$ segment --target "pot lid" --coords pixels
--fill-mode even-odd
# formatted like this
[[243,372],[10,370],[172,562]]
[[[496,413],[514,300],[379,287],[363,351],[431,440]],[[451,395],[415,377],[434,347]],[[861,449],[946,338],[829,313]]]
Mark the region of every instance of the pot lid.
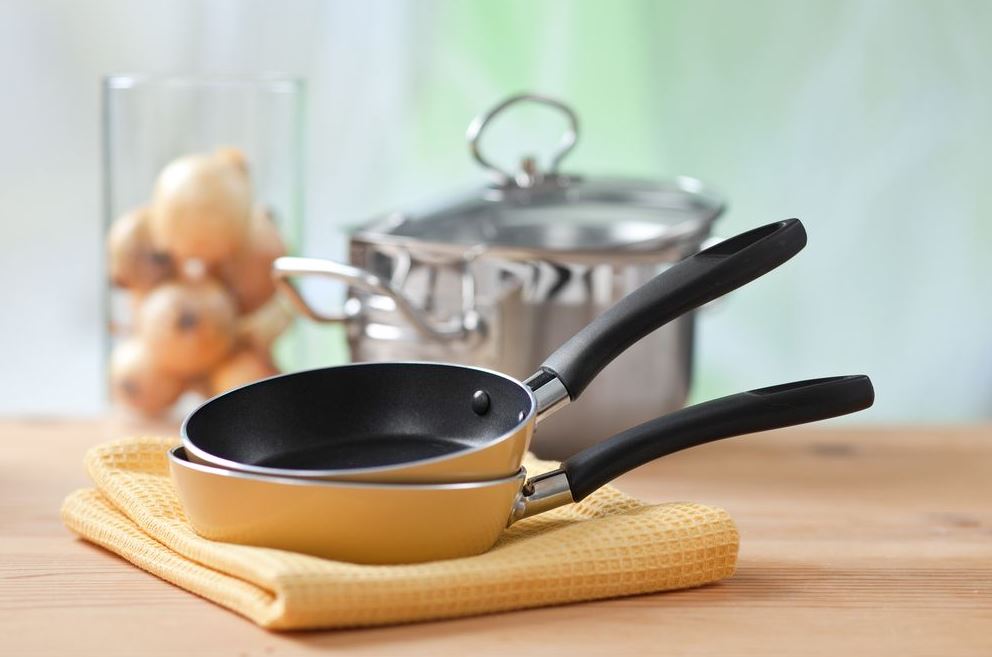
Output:
[[[663,182],[615,178],[594,178],[558,173],[559,165],[578,140],[578,120],[573,110],[559,101],[541,96],[526,94],[511,97],[472,121],[467,133],[471,154],[490,173],[494,183],[431,204],[391,214],[357,231],[352,238],[382,245],[393,245],[463,256],[467,250],[506,257],[529,258],[555,256],[573,259],[650,256],[690,241],[701,241],[724,208],[723,200],[694,178],[682,177]],[[539,102],[558,109],[568,117],[569,125],[545,172],[539,169],[533,157],[524,158],[516,175],[491,163],[480,150],[480,136],[495,116],[508,107],[523,101]]]

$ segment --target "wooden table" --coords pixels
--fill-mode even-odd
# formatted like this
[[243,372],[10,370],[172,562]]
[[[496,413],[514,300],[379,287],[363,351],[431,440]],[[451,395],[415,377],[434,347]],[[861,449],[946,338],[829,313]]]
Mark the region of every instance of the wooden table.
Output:
[[155,578],[107,552],[75,538],[60,523],[57,513],[63,495],[86,482],[80,463],[85,447],[135,429],[113,421],[0,421],[0,655],[98,655],[267,656],[311,654],[318,651],[397,655],[645,655],[726,655],[933,656],[992,655],[992,429],[979,427],[948,429],[813,429],[784,431],[706,446],[667,458],[624,477],[618,485],[636,495],[651,500],[694,500],[727,507],[739,524],[742,542],[738,574],[727,582],[692,590],[431,623],[367,630],[277,634],[264,631],[232,613]]

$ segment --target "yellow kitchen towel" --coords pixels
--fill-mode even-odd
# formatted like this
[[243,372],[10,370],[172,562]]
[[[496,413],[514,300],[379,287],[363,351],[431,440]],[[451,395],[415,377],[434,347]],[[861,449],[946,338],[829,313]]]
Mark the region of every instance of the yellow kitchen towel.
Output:
[[[82,489],[67,496],[62,509],[63,521],[72,531],[168,581],[241,614],[264,627],[275,629],[331,628],[376,625],[445,618],[690,587],[714,582],[734,574],[739,535],[730,516],[723,510],[692,503],[646,504],[607,486],[580,502],[519,522],[507,530],[493,549],[478,556],[412,565],[374,566],[338,562],[279,550],[215,542],[198,537],[186,519],[171,482],[166,452],[177,442],[174,438],[141,437],[114,441],[90,449],[85,464],[98,489]],[[536,473],[556,466],[528,455],[527,470]]]

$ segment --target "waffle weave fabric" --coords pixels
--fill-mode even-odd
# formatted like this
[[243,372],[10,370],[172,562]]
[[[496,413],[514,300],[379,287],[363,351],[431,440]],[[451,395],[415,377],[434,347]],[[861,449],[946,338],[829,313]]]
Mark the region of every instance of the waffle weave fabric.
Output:
[[[171,482],[166,451],[177,443],[174,438],[135,437],[102,444],[87,452],[86,467],[97,488],[73,491],[63,503],[62,516],[67,528],[163,579],[236,612],[267,628],[279,630],[368,626],[447,618],[692,587],[717,581],[734,574],[738,548],[738,532],[730,516],[721,509],[690,503],[646,504],[607,486],[580,502],[520,522],[507,529],[495,547],[479,556],[410,565],[374,566],[338,562],[280,550],[216,542],[200,538],[189,525]],[[551,469],[557,465],[528,455],[525,465],[531,474]]]

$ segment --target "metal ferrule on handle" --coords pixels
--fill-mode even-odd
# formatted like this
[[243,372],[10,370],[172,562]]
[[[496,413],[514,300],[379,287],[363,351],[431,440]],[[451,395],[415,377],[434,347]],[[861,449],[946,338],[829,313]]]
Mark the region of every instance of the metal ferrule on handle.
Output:
[[507,527],[524,518],[539,514],[558,507],[573,503],[574,501],[566,473],[561,468],[528,479],[517,498],[507,523]]
[[531,389],[537,402],[535,421],[538,423],[564,407],[571,401],[568,391],[560,379],[552,373],[542,369],[527,379],[523,383]]

